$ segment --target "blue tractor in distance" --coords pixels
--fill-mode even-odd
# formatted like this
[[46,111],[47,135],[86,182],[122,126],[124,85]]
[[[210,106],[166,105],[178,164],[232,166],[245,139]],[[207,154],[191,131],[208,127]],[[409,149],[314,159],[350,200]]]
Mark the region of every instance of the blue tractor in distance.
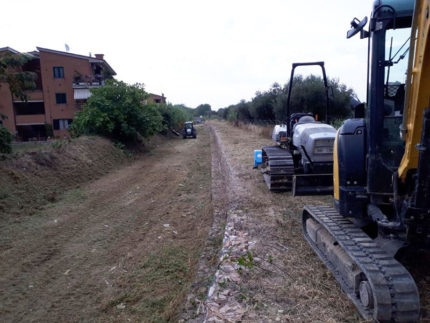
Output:
[[182,134],[183,135],[183,139],[187,139],[189,137],[196,138],[197,136],[197,132],[194,126],[192,121],[188,121],[184,123],[184,126]]

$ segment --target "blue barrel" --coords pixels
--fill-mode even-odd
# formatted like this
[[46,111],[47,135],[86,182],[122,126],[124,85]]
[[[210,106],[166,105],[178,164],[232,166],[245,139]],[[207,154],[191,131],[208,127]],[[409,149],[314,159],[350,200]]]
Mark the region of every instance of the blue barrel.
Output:
[[262,150],[254,150],[254,168],[257,168],[259,164],[263,163],[262,162]]

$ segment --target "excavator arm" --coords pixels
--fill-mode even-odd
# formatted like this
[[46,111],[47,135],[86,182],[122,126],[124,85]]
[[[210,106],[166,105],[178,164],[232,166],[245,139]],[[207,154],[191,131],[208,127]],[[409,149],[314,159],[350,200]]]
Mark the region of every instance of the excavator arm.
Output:
[[405,106],[403,114],[403,123],[401,129],[402,136],[405,141],[405,152],[401,161],[398,172],[400,178],[404,183],[410,170],[417,169],[419,152],[416,147],[419,143],[421,138],[424,110],[430,107],[430,42],[429,38],[430,24],[430,0],[417,0],[415,7],[411,37],[411,54],[409,58],[407,83],[406,88]]

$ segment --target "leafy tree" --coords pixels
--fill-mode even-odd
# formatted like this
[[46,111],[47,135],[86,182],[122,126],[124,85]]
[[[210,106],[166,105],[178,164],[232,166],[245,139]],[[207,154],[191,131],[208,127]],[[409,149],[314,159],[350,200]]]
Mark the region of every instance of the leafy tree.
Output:
[[246,100],[241,100],[236,109],[236,117],[238,121],[243,121],[248,122],[253,121],[254,118],[253,117],[251,114],[250,109],[250,104],[245,101]]
[[194,116],[199,116],[201,115],[206,117],[210,117],[211,113],[211,106],[208,104],[200,104],[194,111]]
[[184,122],[191,118],[190,112],[181,105],[163,104],[157,106],[163,118],[163,126],[166,128],[173,129],[181,127]]
[[[291,113],[296,112],[310,112],[319,116],[321,121],[325,119],[326,99],[324,84],[322,78],[311,75],[305,78],[300,75],[294,78],[294,81],[291,98]],[[328,79],[329,95],[328,119],[342,119],[351,115],[350,105],[351,99],[356,95],[352,89],[348,89],[346,85],[342,84],[336,79]],[[288,89],[288,84],[284,87]]]
[[218,109],[216,113],[217,113],[217,117],[221,119],[225,119],[224,115],[226,110],[228,109],[224,108],[221,108],[219,109]]
[[7,129],[0,125],[0,153],[11,153],[12,151],[11,145],[12,137],[12,136]]
[[72,125],[72,134],[76,135],[85,134],[96,134],[108,137],[123,142],[137,141],[141,137],[147,137],[159,132],[163,129],[162,116],[155,105],[143,105],[143,101],[149,95],[145,92],[142,84],[129,85],[123,82],[115,80],[107,80],[105,86],[92,90],[92,95],[85,104],[83,110],[78,112]]
[[[278,122],[286,120],[286,112],[289,83],[282,87],[275,82],[268,91],[257,91],[255,97],[249,102],[242,101],[238,104],[227,107],[223,113],[223,118],[231,121],[260,122],[258,121],[271,122]],[[311,75],[305,78],[299,74],[295,76],[291,95],[290,108],[290,113],[299,112],[310,112],[314,114],[318,114],[320,120],[325,119],[326,96],[322,78]],[[329,121],[339,119],[343,119],[351,115],[350,103],[356,96],[353,90],[342,84],[336,79],[328,79],[330,102],[328,112],[328,117]]]
[[23,71],[22,69],[23,65],[31,59],[29,57],[23,54],[15,54],[7,52],[0,56],[0,87],[2,82],[7,83],[11,92],[12,96],[19,98],[23,101],[27,101],[27,95],[25,94],[25,90],[32,89],[36,86],[35,82],[37,78],[37,74],[33,72]]

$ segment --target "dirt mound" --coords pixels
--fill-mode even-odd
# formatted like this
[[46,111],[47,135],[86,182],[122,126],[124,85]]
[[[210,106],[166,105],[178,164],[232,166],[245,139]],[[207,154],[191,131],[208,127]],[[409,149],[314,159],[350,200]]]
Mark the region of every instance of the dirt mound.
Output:
[[43,149],[7,156],[0,163],[0,218],[2,222],[7,217],[9,221],[11,216],[25,213],[31,215],[38,207],[49,202],[54,202],[66,190],[77,186],[90,180],[97,178],[106,173],[122,162],[127,158],[123,151],[106,139],[98,137],[82,137],[68,141],[59,141],[44,145]]

